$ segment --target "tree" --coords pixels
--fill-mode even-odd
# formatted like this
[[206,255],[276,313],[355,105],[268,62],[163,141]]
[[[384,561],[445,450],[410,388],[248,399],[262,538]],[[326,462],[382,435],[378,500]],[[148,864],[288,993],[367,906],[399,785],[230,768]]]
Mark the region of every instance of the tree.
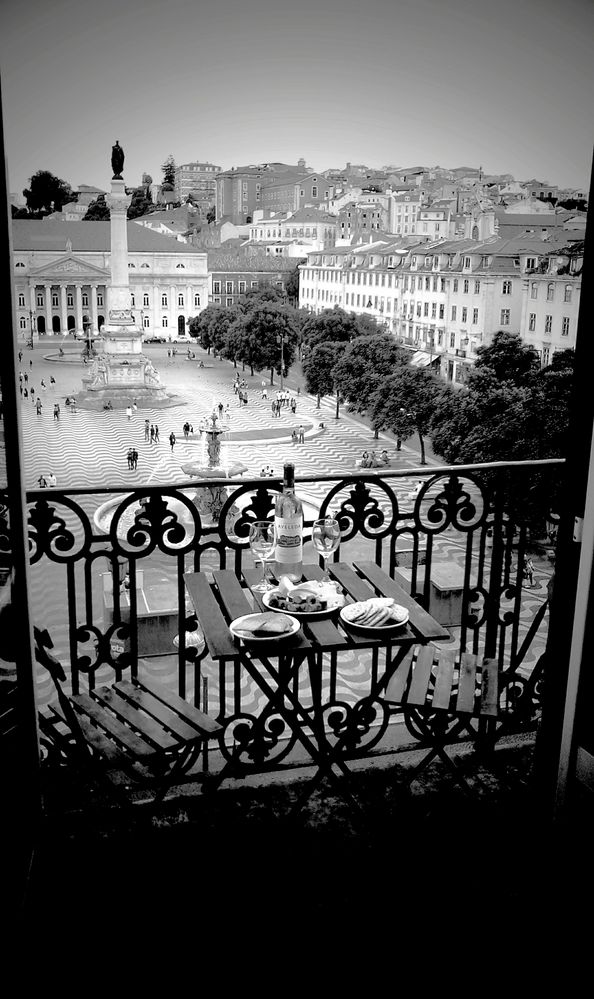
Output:
[[532,348],[524,344],[518,334],[506,331],[498,331],[494,335],[490,344],[477,348],[477,360],[469,378],[468,385],[478,381],[484,373],[492,374],[498,381],[510,381],[517,385],[524,384],[527,378],[537,373],[541,367],[538,356]]
[[[408,352],[398,345],[391,334],[381,333],[371,336],[359,336],[347,346],[334,371],[336,385],[348,401],[351,408],[360,413],[367,413],[372,395],[380,386],[387,376],[393,374],[395,368],[406,365],[408,360]],[[379,427],[372,424],[377,438]]]
[[87,211],[82,221],[98,220],[101,221],[110,220],[110,211],[105,199],[105,195],[99,195],[97,199],[89,204]]
[[269,303],[279,305],[284,304],[285,300],[285,296],[282,290],[266,283],[263,287],[248,290],[241,298],[240,305],[244,312],[259,307],[263,304]]
[[128,219],[134,219],[150,213],[154,210],[154,205],[150,197],[147,193],[147,189],[141,186],[132,191],[132,199],[126,215]]
[[162,165],[163,179],[161,187],[164,190],[173,190],[175,185],[175,179],[176,165],[172,154],[170,154]]
[[281,374],[281,335],[283,339],[282,347],[283,377],[287,374],[289,369],[295,358],[298,338],[298,330],[292,314],[293,310],[277,307],[272,303],[264,302],[248,310],[240,319],[243,326],[241,348],[237,355],[239,359],[249,365],[252,373],[270,368],[272,385],[274,371]]
[[441,397],[444,387],[440,379],[425,369],[414,367],[399,358],[395,371],[383,377],[370,397],[369,408],[373,427],[378,431],[384,429],[390,430],[399,438],[406,438],[416,431],[419,437],[421,466],[426,464],[425,449],[425,439],[429,434],[433,424],[437,399]]
[[78,195],[72,190],[69,184],[46,170],[39,170],[29,180],[29,188],[23,190],[28,209],[33,212],[44,211],[48,213],[54,211],[61,211],[65,203],[77,200]]
[[215,205],[209,206],[206,216],[206,220],[208,224],[212,224],[212,223],[216,222],[216,209]]
[[303,363],[303,370],[306,382],[306,390],[317,395],[317,408],[320,408],[321,397],[332,394],[336,390],[336,386],[334,370],[346,347],[345,343],[338,342],[318,343],[307,355]]
[[336,305],[334,308],[309,317],[302,327],[301,333],[304,346],[309,351],[319,344],[330,342],[340,342],[347,343],[357,336],[358,328],[355,314],[346,312]]

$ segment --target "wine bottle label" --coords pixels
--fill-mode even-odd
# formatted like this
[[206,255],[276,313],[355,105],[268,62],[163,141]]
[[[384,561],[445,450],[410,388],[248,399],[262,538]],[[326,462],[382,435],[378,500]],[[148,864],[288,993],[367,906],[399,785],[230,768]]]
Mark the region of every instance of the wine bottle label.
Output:
[[277,517],[275,523],[277,534],[277,543],[275,556],[277,561],[283,563],[297,563],[302,561],[303,553],[302,521],[301,517],[292,519]]

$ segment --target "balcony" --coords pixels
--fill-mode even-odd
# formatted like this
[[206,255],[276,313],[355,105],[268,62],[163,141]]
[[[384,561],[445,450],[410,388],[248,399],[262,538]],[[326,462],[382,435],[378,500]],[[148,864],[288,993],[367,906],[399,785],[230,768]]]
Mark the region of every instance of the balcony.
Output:
[[[527,785],[541,705],[542,661],[547,632],[547,597],[553,571],[545,525],[528,527],[512,498],[528,482],[549,483],[563,471],[563,461],[540,462],[359,473],[341,480],[329,475],[298,480],[297,491],[307,499],[306,540],[315,514],[330,511],[341,518],[343,538],[337,560],[372,559],[403,584],[449,630],[451,648],[496,656],[507,679],[502,706],[507,729],[497,751],[500,780],[482,776],[478,801],[471,802],[434,763],[411,798],[399,788],[398,767],[414,765],[420,736],[397,716],[374,722],[350,757],[355,792],[365,804],[360,816],[332,789],[312,798],[298,827],[280,819],[298,800],[313,763],[281,736],[270,739],[265,752],[254,754],[246,773],[210,798],[201,793],[201,778],[219,772],[232,745],[234,727],[258,708],[244,670],[222,668],[210,660],[184,590],[183,573],[189,570],[232,568],[239,577],[252,563],[246,539],[248,521],[269,516],[280,484],[275,480],[223,481],[126,491],[44,490],[28,493],[32,604],[35,624],[49,629],[74,693],[133,672],[160,680],[223,724],[226,748],[210,750],[164,804],[156,825],[143,832],[128,815],[109,808],[98,793],[79,784],[44,738],[42,768],[52,845],[35,878],[30,911],[42,905],[60,857],[62,884],[74,886],[82,864],[92,885],[124,878],[130,855],[156,873],[150,889],[165,906],[171,877],[191,883],[195,892],[223,885],[232,893],[248,869],[237,869],[238,851],[264,870],[285,862],[304,889],[291,897],[291,916],[304,915],[328,878],[332,895],[347,870],[348,899],[376,898],[370,885],[360,898],[356,884],[372,841],[390,856],[392,829],[415,841],[417,864],[423,838],[430,857],[437,844],[479,838],[483,852],[499,833],[492,824],[494,807],[529,828],[531,800]],[[360,703],[375,665],[372,653],[363,650],[356,662],[330,656],[324,668],[323,689],[327,701],[348,710]],[[523,867],[510,895],[503,869],[512,859],[497,843],[501,883],[494,910],[502,916],[525,883],[526,899],[534,900],[534,884]],[[457,577],[441,606],[435,604],[437,571],[455,565]],[[414,893],[425,875],[401,869],[400,890]],[[531,553],[539,567],[531,588],[521,571],[524,553]],[[477,765],[461,741],[458,760],[472,783]],[[53,700],[45,675],[37,679],[40,711]],[[200,514],[199,493],[219,502],[213,518]],[[251,910],[264,919],[265,902],[252,899]],[[223,915],[223,899],[215,896],[213,912]],[[193,837],[207,852],[194,855]],[[97,910],[106,913],[110,903],[106,895]],[[422,889],[412,907],[421,911]],[[411,492],[411,476],[423,487]],[[426,810],[432,822],[418,824]],[[329,897],[319,911],[329,912]]]
[[[136,670],[158,678],[223,724],[230,740],[238,715],[254,708],[254,693],[239,672],[220,670],[209,657],[184,587],[184,572],[232,568],[239,578],[253,564],[246,537],[250,520],[271,517],[278,481],[252,480],[232,485],[226,479],[168,487],[158,486],[129,491],[42,490],[28,493],[31,597],[35,625],[48,629],[74,694]],[[533,727],[539,709],[538,670],[534,673],[546,639],[546,582],[553,572],[546,555],[548,541],[536,544],[529,526],[512,513],[508,500],[530,476],[543,480],[559,474],[560,461],[382,472],[362,471],[344,480],[326,476],[300,479],[298,490],[306,502],[306,542],[314,519],[330,510],[341,518],[343,540],[335,560],[371,559],[404,585],[422,606],[449,629],[451,649],[498,656],[514,694],[512,728]],[[358,663],[341,663],[339,655],[328,660],[325,689],[352,705],[363,695],[372,664],[369,653],[362,652]],[[389,725],[368,757],[386,756],[411,743],[410,734],[398,723]],[[538,549],[544,566],[537,590],[527,591],[521,568],[525,552]],[[46,674],[38,676],[38,703],[43,712],[53,697]],[[272,774],[283,754],[281,746],[251,771]],[[223,764],[220,751],[215,750],[203,758],[199,767],[212,771]],[[294,756],[278,769],[297,772],[308,762]],[[454,581],[449,589],[436,582],[445,570]],[[411,476],[424,484],[420,492],[411,490]],[[317,560],[307,543],[305,562]],[[52,763],[52,747],[46,744],[48,766]],[[547,535],[543,520],[537,533]],[[205,516],[205,496],[211,513]]]

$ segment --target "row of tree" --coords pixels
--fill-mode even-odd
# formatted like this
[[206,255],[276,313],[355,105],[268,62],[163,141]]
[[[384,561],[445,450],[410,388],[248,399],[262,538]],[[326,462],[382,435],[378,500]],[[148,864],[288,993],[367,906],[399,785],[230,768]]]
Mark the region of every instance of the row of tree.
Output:
[[[303,362],[307,390],[321,397],[335,392],[348,403],[350,410],[367,416],[377,436],[382,429],[404,439],[418,433],[422,465],[425,461],[425,439],[430,438],[434,452],[449,464],[466,464],[513,460],[533,460],[566,455],[574,360],[574,350],[556,351],[550,365],[542,369],[538,354],[516,334],[499,330],[489,345],[479,348],[476,362],[463,386],[453,386],[427,369],[410,366],[410,352],[371,321],[336,308],[308,318],[301,326]],[[522,513],[537,520],[555,501],[560,482],[534,475],[525,490],[515,490],[515,503],[522,506]]]

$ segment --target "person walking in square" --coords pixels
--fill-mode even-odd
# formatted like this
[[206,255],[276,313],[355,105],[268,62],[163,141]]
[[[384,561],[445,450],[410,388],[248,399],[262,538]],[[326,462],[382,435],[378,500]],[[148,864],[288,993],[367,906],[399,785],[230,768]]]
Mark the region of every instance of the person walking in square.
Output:
[[23,362],[22,361],[23,354],[22,350],[19,350],[18,355],[19,363]]
[[40,399],[38,397],[36,405],[36,409],[37,415],[41,415],[42,411],[42,404]]
[[53,375],[51,375],[50,378],[50,383],[51,385],[55,385],[56,383],[56,381]]
[[144,437],[145,441],[149,441],[150,433],[150,429],[149,420],[147,419],[145,420],[144,429]]
[[133,467],[133,452],[132,448],[129,448],[127,454],[127,459],[128,469],[132,469]]
[[139,454],[138,456],[138,451],[134,448],[132,452],[132,466],[133,470],[137,469]]
[[298,436],[298,443],[303,445],[304,441],[304,430],[303,425],[299,425]]
[[159,442],[159,430],[158,425],[155,425],[155,442]]
[[155,434],[155,429],[153,425],[151,425],[150,428],[150,440],[152,444],[154,442]]
[[291,400],[291,411],[293,415],[296,413],[297,405],[297,400],[293,397]]
[[60,405],[57,403],[55,403],[53,412],[54,420],[59,420],[60,418]]
[[174,432],[172,431],[169,436],[169,442],[171,447],[171,451],[173,454],[174,447],[176,442],[176,438]]
[[132,416],[132,410],[131,406],[127,406],[126,409],[126,415],[129,422]]
[[25,384],[29,383],[28,382],[28,377],[29,377],[27,372],[25,372],[24,377]]

